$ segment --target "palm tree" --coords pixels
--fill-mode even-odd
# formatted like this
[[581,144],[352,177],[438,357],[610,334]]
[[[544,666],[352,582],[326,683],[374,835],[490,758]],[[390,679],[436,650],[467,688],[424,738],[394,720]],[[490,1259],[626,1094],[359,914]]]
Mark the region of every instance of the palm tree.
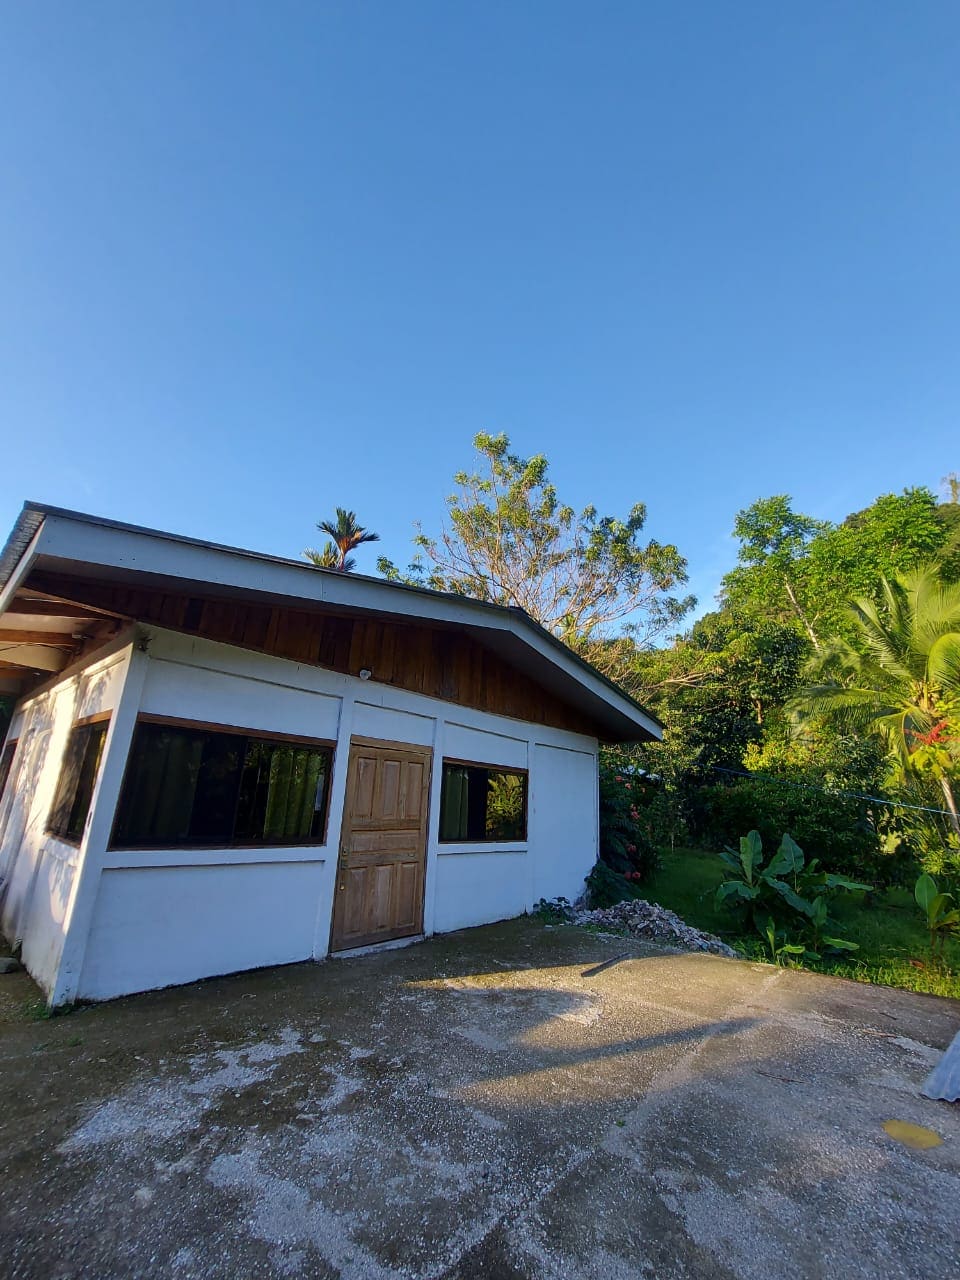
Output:
[[356,562],[348,553],[361,544],[379,541],[379,534],[364,528],[357,523],[356,512],[337,507],[334,521],[318,521],[317,528],[328,535],[331,540],[327,542],[321,553],[308,548],[304,553],[305,557],[318,567],[336,569],[342,572],[352,572]]
[[308,548],[304,550],[303,555],[314,567],[350,572],[355,568],[355,558],[347,557],[341,562],[340,552],[336,544],[328,540],[322,550]]
[[850,607],[855,630],[852,641],[834,640],[829,648],[815,657],[808,672],[813,682],[794,697],[791,708],[802,718],[820,717],[848,731],[871,734],[883,739],[896,770],[904,777],[932,774],[939,783],[954,832],[960,839],[960,820],[952,783],[960,771],[960,747],[955,728],[960,710],[960,584],[943,583],[937,565],[926,565],[881,581],[881,603],[859,598]]

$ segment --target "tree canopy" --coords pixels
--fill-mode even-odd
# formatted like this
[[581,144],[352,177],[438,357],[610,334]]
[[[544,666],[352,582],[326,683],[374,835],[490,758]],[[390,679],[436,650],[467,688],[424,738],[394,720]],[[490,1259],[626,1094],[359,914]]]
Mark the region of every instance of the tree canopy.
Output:
[[876,595],[881,579],[937,558],[947,579],[960,576],[960,508],[938,503],[929,489],[920,487],[878,497],[873,504],[835,524],[795,512],[788,494],[762,499],[737,514],[733,530],[740,543],[737,567],[723,579],[722,605],[743,616],[792,621],[801,628],[815,650],[821,648],[827,637],[850,631],[849,601],[862,595]]
[[[729,840],[739,821],[770,830],[789,812],[791,823],[813,823],[805,838],[820,851],[848,849],[847,870],[867,871],[881,884],[891,875],[880,855],[906,847],[940,871],[949,857],[960,873],[960,840],[952,814],[960,765],[960,725],[952,708],[953,688],[942,664],[927,674],[938,718],[910,717],[910,688],[902,689],[897,702],[890,681],[870,656],[869,627],[880,628],[892,608],[890,593],[907,592],[898,614],[903,672],[928,661],[932,598],[951,598],[960,575],[960,504],[937,501],[930,489],[917,487],[884,496],[835,524],[797,511],[785,493],[758,501],[735,516],[739,563],[725,577],[717,608],[660,649],[636,653],[627,683],[667,726],[664,742],[644,750],[648,765],[669,780],[671,823],[683,827],[686,839]],[[891,769],[892,737],[883,735],[882,707],[918,737],[902,739],[898,769]],[[888,803],[870,808],[857,795],[882,795]],[[905,621],[912,608],[928,619],[910,628]],[[819,685],[821,701],[813,715],[809,687]],[[862,863],[871,841],[876,861],[866,869]],[[917,575],[932,585],[919,592]]]
[[579,511],[562,502],[549,477],[548,461],[542,454],[526,459],[511,452],[507,435],[478,434],[473,442],[480,456],[478,469],[454,475],[458,491],[447,499],[449,525],[436,537],[419,530],[415,540],[419,555],[404,575],[385,557],[377,565],[385,576],[519,608],[608,671],[622,664],[625,650],[631,653],[635,644],[645,644],[678,624],[695,603],[693,596],[676,594],[687,582],[687,563],[675,545],[642,538],[647,514],[645,505],[637,501],[623,518],[600,514],[592,504]]

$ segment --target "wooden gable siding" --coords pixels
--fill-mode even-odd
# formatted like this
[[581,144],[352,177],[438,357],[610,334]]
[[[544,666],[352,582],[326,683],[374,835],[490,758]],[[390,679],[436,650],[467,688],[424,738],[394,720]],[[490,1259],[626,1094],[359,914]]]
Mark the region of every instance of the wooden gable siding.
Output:
[[603,736],[591,720],[507,664],[503,659],[463,632],[379,619],[131,588],[35,573],[21,589],[79,603],[103,612],[354,676],[369,668],[375,681],[499,715],[595,736]]

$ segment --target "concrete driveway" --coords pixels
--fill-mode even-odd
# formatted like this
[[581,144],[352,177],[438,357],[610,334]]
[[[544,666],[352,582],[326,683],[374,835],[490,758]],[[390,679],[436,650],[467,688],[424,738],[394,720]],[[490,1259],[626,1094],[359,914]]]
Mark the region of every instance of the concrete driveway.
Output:
[[[949,1277],[960,1271],[960,1107],[920,1099],[917,1086],[960,1024],[960,1004],[698,955],[674,955],[579,931],[518,920],[368,957],[261,972],[120,1001],[49,1021],[17,1022],[9,1012],[29,991],[24,977],[0,978],[3,1103],[0,1137],[0,1271],[6,1277],[503,1277],[776,1277]],[[929,1127],[944,1140],[928,1150],[909,1149],[881,1128],[891,1118]]]

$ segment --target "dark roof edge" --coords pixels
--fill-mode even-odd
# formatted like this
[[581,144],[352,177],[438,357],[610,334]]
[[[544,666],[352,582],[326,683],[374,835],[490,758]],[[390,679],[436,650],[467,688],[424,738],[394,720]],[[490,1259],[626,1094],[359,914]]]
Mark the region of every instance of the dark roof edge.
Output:
[[36,504],[27,502],[23,507],[0,553],[0,590],[6,587],[34,536],[42,524],[46,511]]
[[[306,572],[339,575],[338,571],[319,568],[295,559],[200,539],[28,500],[23,507],[0,555],[0,591],[6,586],[21,558],[46,516],[60,517],[123,532],[139,534],[196,547],[300,569]],[[584,659],[519,606],[480,601],[474,598],[362,574],[350,573],[351,581],[365,581],[415,595],[466,604],[484,612],[495,612],[519,619],[558,651],[630,704],[662,730],[663,723],[616,683]]]

